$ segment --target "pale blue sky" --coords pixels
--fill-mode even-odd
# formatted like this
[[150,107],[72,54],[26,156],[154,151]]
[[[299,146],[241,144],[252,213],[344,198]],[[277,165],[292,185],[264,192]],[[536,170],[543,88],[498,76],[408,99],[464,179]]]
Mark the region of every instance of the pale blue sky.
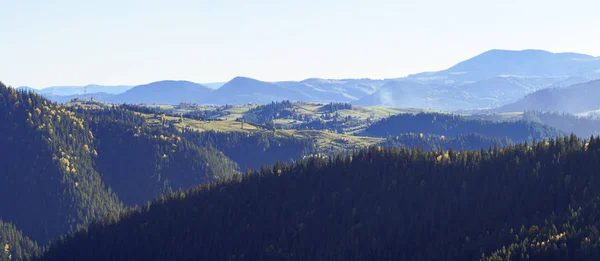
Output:
[[377,78],[400,77],[412,73],[443,69],[489,49],[543,49],[556,52],[577,52],[600,56],[600,20],[598,16],[599,0],[495,0],[380,0],[358,1],[298,0],[294,1],[210,0],[184,1],[168,0],[85,0],[0,0],[0,81],[13,86],[27,85],[37,88],[54,85],[115,84],[139,84],[165,79],[183,79],[198,82],[226,81],[239,75],[270,81],[281,80],[299,80],[311,77],[334,78]]

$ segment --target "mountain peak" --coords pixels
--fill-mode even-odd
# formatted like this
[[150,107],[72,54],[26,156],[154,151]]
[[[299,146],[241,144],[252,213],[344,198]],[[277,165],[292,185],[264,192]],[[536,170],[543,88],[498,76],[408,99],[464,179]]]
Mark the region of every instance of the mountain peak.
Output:
[[244,83],[259,82],[263,82],[261,81],[253,78],[242,76],[237,76],[235,77],[226,84],[233,83]]
[[212,91],[212,89],[198,83],[188,81],[176,80],[163,80],[142,85],[138,85],[123,93],[111,98],[110,101],[115,102],[146,103],[148,104],[155,103],[178,104],[180,102],[202,102],[205,95]]
[[275,86],[274,84],[247,77],[241,76],[236,76],[228,82],[224,84],[221,88],[217,89],[221,91],[224,90],[232,88],[240,88],[242,87],[247,88],[266,87]]
[[446,70],[435,72],[422,73],[408,76],[419,81],[444,83],[447,82],[463,82],[484,80],[504,75],[523,76],[554,77],[587,76],[599,74],[596,70],[600,69],[600,59],[588,55],[576,53],[555,53],[543,50],[536,49],[514,50],[492,49],[457,64]]
[[150,84],[158,85],[158,84],[162,85],[179,84],[185,84],[202,85],[200,84],[189,81],[183,80],[159,80],[161,81],[157,81],[146,84],[144,85],[152,85]]

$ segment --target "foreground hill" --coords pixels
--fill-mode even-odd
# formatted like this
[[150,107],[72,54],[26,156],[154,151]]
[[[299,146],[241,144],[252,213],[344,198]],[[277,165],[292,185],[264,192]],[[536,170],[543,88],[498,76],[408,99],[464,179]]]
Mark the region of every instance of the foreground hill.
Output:
[[[63,106],[50,102],[36,93],[16,90],[0,84],[0,119],[3,123],[0,133],[0,167],[0,218],[15,225],[24,235],[42,244],[105,214],[118,212],[122,207],[122,201],[126,206],[141,205],[163,193],[183,189],[229,177],[238,172],[239,166],[221,152],[214,143],[206,142],[204,146],[198,145],[179,135],[181,131],[168,128],[168,124],[152,125],[143,117],[124,107],[76,103]],[[0,239],[6,235],[0,233]]]
[[499,112],[512,111],[526,111],[530,110],[559,112],[578,113],[600,109],[600,98],[600,80],[590,81],[591,82],[577,84],[563,88],[544,89],[530,94],[518,101],[501,107],[495,110]]
[[573,137],[492,150],[423,152],[416,150],[383,149],[376,147],[331,159],[311,158],[291,166],[276,165],[231,181],[204,186],[187,192],[175,193],[156,199],[153,204],[105,219],[52,246],[41,260],[477,260],[595,260],[599,257],[597,224],[599,211],[594,203],[600,192],[594,188],[600,185],[596,170],[600,165],[600,139],[583,141]]
[[23,92],[7,87],[0,83],[0,121],[3,125],[0,129],[0,165],[2,169],[0,176],[0,215],[5,221],[13,223],[28,236],[41,243],[45,243],[49,238],[56,237],[80,224],[108,213],[119,211],[121,204],[114,193],[109,192],[101,176],[93,167],[94,158],[96,154],[93,135],[87,127],[85,121],[64,108],[51,103],[34,93]]

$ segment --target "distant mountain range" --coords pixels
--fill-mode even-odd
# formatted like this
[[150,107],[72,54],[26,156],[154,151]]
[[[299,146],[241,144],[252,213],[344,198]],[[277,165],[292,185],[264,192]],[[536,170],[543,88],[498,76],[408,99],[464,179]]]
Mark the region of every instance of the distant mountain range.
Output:
[[[265,82],[245,77],[237,77],[226,83],[211,83],[206,85],[184,81],[160,81],[137,86],[107,86],[91,85],[87,86],[87,96],[100,100],[119,103],[135,103],[176,104],[180,102],[193,102],[201,104],[230,104],[263,103],[280,100],[328,102],[347,102],[367,106],[409,107],[426,108],[446,111],[459,110],[490,109],[515,102],[529,94],[542,89],[566,87],[575,84],[587,82],[600,78],[600,58],[576,53],[554,53],[538,50],[509,51],[505,50],[490,50],[442,71],[413,74],[403,78],[387,79],[324,79],[312,78],[300,81]],[[46,88],[35,91],[55,101],[60,102],[82,96],[84,87],[75,87],[63,86]],[[20,88],[32,90],[26,86]]]
[[429,72],[416,74],[390,82],[383,86],[375,93],[359,100],[356,104],[374,106],[417,107],[444,110],[477,109],[498,107],[518,100],[535,91],[548,88],[563,87],[600,78],[600,58],[587,55],[572,53],[554,53],[538,50],[511,51],[503,50],[491,50],[460,63],[446,70],[435,72]]
[[473,82],[465,82],[459,85],[453,84],[444,84],[434,81],[429,82],[425,81],[415,81],[409,78],[405,78],[391,81],[379,88],[377,92],[359,99],[355,104],[366,106],[407,107],[425,108],[439,110],[450,110],[472,109],[491,108],[501,106],[515,101],[536,90],[550,87],[553,83],[544,78],[526,78],[514,76],[501,76]]
[[117,94],[122,93],[134,87],[133,86],[125,85],[117,85],[113,86],[103,85],[90,84],[85,86],[54,86],[43,88],[38,90],[27,86],[22,86],[17,89],[20,89],[34,91],[39,94],[46,95],[62,96],[75,95],[83,95],[87,90],[87,93],[98,93]]
[[309,79],[298,82],[266,82],[246,77],[236,77],[230,81],[215,89],[194,82],[166,80],[132,87],[122,93],[88,92],[84,97],[83,93],[71,95],[71,94],[60,95],[42,90],[37,90],[27,87],[20,87],[18,89],[34,91],[54,101],[63,103],[75,98],[94,98],[98,100],[114,103],[153,104],[177,104],[181,102],[192,102],[200,104],[208,104],[221,105],[228,104],[269,103],[273,101],[289,100],[293,101],[350,102],[356,100],[360,97],[374,93],[377,89],[388,81],[386,80],[356,79],[339,80]]
[[530,78],[545,78],[549,82],[560,80],[573,76],[589,77],[594,78],[600,74],[600,57],[595,57],[588,55],[573,53],[556,53],[540,50],[524,50],[520,51],[504,50],[490,50],[465,61],[459,63],[446,70],[435,72],[428,72],[411,75],[407,78],[423,82],[431,82],[447,84],[458,84],[469,82],[479,81],[505,75]]

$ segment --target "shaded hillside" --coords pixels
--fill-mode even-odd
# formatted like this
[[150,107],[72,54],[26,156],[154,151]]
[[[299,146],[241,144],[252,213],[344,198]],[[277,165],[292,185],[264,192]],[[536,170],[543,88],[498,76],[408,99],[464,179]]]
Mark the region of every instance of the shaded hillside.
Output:
[[141,103],[148,104],[178,104],[181,102],[192,102],[199,103],[208,102],[207,96],[214,90],[200,84],[187,81],[172,81],[162,81],[136,86],[125,92],[111,97],[106,101],[117,103],[122,103],[137,104]]
[[[201,187],[187,192],[174,193],[157,199],[150,205],[108,218],[53,246],[41,260],[331,260],[477,260],[494,252],[507,253],[502,247],[516,241],[527,242],[525,248],[520,249],[523,257],[534,258],[548,257],[552,260],[597,260],[598,256],[598,208],[589,208],[600,194],[595,188],[600,185],[596,170],[600,165],[600,139],[582,141],[573,136],[529,145],[523,144],[508,148],[459,152],[453,151],[422,152],[416,150],[371,148],[331,159],[311,158],[290,167],[279,164],[228,182]],[[559,246],[563,237],[568,239],[563,248],[547,248],[545,255],[540,251],[526,248],[544,237],[557,238]],[[569,226],[560,226],[573,217],[580,221]],[[520,255],[501,260],[519,260]],[[578,231],[589,231],[589,236]]]
[[34,93],[19,92],[0,83],[0,121],[3,125],[0,129],[0,165],[2,169],[0,176],[0,215],[5,221],[13,223],[28,236],[41,243],[45,243],[49,238],[56,237],[74,227],[104,214],[118,211],[121,207],[121,203],[114,194],[108,191],[100,175],[93,168],[93,159],[95,155],[94,138],[85,121],[63,107],[54,104]]
[[434,150],[446,150],[450,149],[459,150],[471,150],[486,149],[497,147],[504,147],[514,144],[511,140],[505,137],[488,137],[473,133],[464,134],[460,134],[452,138],[448,138],[437,135],[427,135],[421,134],[409,133],[387,138],[385,142],[380,143],[381,146],[388,147],[404,147],[421,149],[425,151]]
[[278,161],[292,162],[292,161],[313,153],[316,151],[315,145],[313,140],[300,138],[276,136],[271,133],[262,133],[250,134],[239,132],[232,132],[228,133],[209,131],[202,132],[186,131],[180,135],[200,147],[214,148],[220,150],[228,157],[235,161],[243,171],[249,168],[257,169],[264,165],[271,165]]
[[367,128],[361,135],[383,137],[394,136],[405,133],[417,133],[443,135],[447,137],[454,137],[458,135],[474,133],[490,137],[507,137],[516,142],[530,141],[534,139],[539,140],[552,137],[563,136],[563,132],[548,126],[537,123],[523,121],[511,122],[496,122],[466,119],[465,117],[450,114],[430,113],[421,113],[417,114],[400,114],[378,121]]
[[206,103],[221,105],[226,104],[238,104],[257,103],[261,104],[284,100],[297,101],[305,101],[310,100],[310,97],[306,94],[299,90],[280,86],[270,83],[244,77],[236,77],[218,89],[211,93],[211,97]]
[[598,228],[598,223],[600,220],[600,197],[595,199],[585,202],[578,208],[569,208],[568,212],[561,216],[550,219],[542,224],[529,227],[522,226],[519,231],[515,230],[510,234],[514,237],[511,243],[507,243],[488,255],[482,257],[481,261],[496,261],[500,260],[513,261],[521,261],[528,260],[532,261],[573,260],[591,261],[600,259],[600,250],[598,246],[600,243],[600,234]]
[[563,88],[557,88],[541,90],[530,94],[518,101],[495,109],[497,112],[520,111],[529,111],[533,110],[540,111],[549,111],[558,112],[577,113],[600,109],[600,84],[600,80],[577,84]]
[[144,118],[126,109],[114,107],[109,109],[99,110],[81,110],[77,112],[92,120],[88,123],[95,136],[95,145],[98,155],[95,161],[95,167],[102,175],[104,180],[126,205],[143,204],[159,195],[173,190],[186,189],[201,184],[229,177],[237,172],[238,166],[219,151],[209,146],[205,147],[196,145],[176,132],[150,127]]
[[13,225],[9,223],[4,222],[0,218],[0,261],[11,261],[9,260],[18,261],[25,260],[30,258],[37,254],[41,254],[41,250],[38,245],[27,237]]

